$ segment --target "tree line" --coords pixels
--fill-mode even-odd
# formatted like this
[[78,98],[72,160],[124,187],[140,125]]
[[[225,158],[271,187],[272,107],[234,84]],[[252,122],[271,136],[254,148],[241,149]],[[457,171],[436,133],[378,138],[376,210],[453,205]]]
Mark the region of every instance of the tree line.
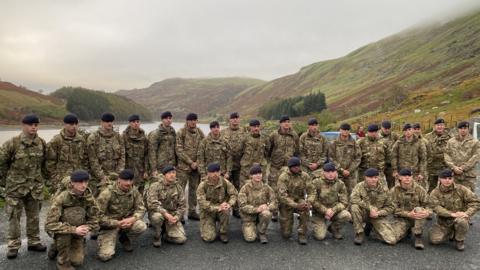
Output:
[[259,115],[265,119],[279,119],[283,115],[288,115],[294,117],[308,115],[312,113],[320,112],[328,107],[325,100],[325,95],[321,92],[316,93],[312,93],[308,95],[304,96],[298,96],[280,100],[276,100],[266,104],[262,106],[259,110]]

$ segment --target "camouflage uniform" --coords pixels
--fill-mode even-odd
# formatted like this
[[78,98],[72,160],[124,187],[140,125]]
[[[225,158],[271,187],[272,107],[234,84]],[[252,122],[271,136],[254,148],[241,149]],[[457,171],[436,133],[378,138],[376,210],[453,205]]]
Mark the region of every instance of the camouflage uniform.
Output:
[[207,168],[208,164],[216,162],[220,164],[220,171],[222,175],[229,174],[232,169],[232,160],[228,146],[227,142],[223,138],[219,136],[216,138],[210,133],[206,138],[202,140],[197,153],[198,169],[202,178],[207,176]]
[[8,249],[19,249],[21,245],[20,219],[23,207],[25,209],[28,245],[33,246],[40,244],[39,227],[39,218],[40,204],[43,199],[44,180],[47,173],[46,168],[46,155],[47,149],[45,141],[36,135],[32,140],[22,133],[4,143],[0,151],[0,176],[3,178],[1,182],[5,182],[5,202],[6,216],[9,222],[7,231]]
[[201,238],[208,243],[214,241],[217,235],[216,232],[216,222],[219,221],[219,233],[222,235],[226,235],[228,231],[230,214],[218,210],[221,203],[226,202],[231,206],[235,205],[237,198],[237,191],[233,185],[227,180],[220,176],[218,183],[213,182],[206,178],[202,179],[202,181],[199,185],[196,194],[200,211],[200,228]]
[[[357,142],[350,136],[347,141],[343,140],[339,137],[332,142],[330,146],[329,155],[330,161],[335,164],[336,169],[339,173],[339,179],[345,183],[347,190],[348,194],[350,194],[357,183],[358,177],[358,167],[361,161],[362,152]],[[348,177],[343,176],[343,170],[348,170],[350,173]]]
[[[238,195],[238,202],[240,209],[240,213],[242,220],[242,230],[244,238],[247,242],[252,242],[256,240],[257,236],[257,227],[259,235],[265,235],[270,221],[272,217],[272,212],[277,211],[278,203],[275,193],[271,187],[263,183],[254,183],[250,181],[241,188],[241,189]],[[257,212],[257,208],[262,204],[267,204],[269,209],[260,213]]]
[[148,170],[148,140],[143,129],[139,129],[136,133],[129,125],[123,133],[123,139],[125,146],[125,167],[133,170],[135,175],[134,182],[140,192],[142,194],[145,186],[144,179],[144,175]]
[[244,138],[247,134],[242,127],[234,128],[231,126],[221,131],[221,135],[222,139],[226,141],[230,151],[230,155],[232,159],[232,167],[230,173],[230,179],[231,183],[235,186],[238,191],[241,187],[240,184],[240,180],[241,166],[240,162],[242,157],[243,148],[242,150],[242,142]]
[[[451,186],[447,187],[440,185],[431,192],[430,197],[430,204],[437,216],[437,222],[432,227],[430,234],[430,241],[434,244],[438,244],[452,237],[452,234],[456,241],[464,241],[469,228],[469,222],[471,218],[480,208],[480,201],[478,197],[465,186],[453,183]],[[450,216],[452,212],[464,211],[470,218],[454,218]]]
[[[165,228],[166,235],[166,239],[170,242],[181,244],[185,243],[187,239],[182,223],[180,222],[184,214],[186,206],[184,192],[181,185],[177,182],[169,183],[164,179],[152,184],[147,191],[146,199],[148,212],[151,223],[155,229],[155,238],[159,239],[161,237],[162,229]],[[177,222],[174,224],[170,224],[163,215],[166,213],[168,213],[177,218]]]
[[385,144],[379,139],[372,137],[366,137],[359,139],[358,144],[361,150],[362,154],[361,161],[359,167],[359,181],[363,181],[364,172],[369,168],[374,168],[378,170],[380,174],[379,176],[383,184],[386,186],[387,184],[384,173],[385,167],[385,158],[387,150]]
[[[142,220],[145,213],[145,209],[142,195],[138,191],[135,187],[126,192],[122,191],[118,186],[118,184],[115,184],[101,191],[97,198],[97,204],[100,210],[101,214],[100,224],[101,228],[98,238],[98,257],[103,260],[108,260],[114,256],[117,237],[118,234],[126,236],[129,240],[133,241],[142,233],[147,229],[146,223]],[[120,229],[118,226],[118,222],[123,219],[134,216],[136,220],[130,229]]]
[[55,194],[60,188],[62,179],[70,175],[74,170],[81,169],[88,170],[88,159],[86,141],[84,137],[77,132],[74,137],[68,136],[63,128],[59,134],[55,135],[47,145],[47,169],[49,177],[47,184],[50,188],[50,193]]
[[455,182],[463,185],[468,187],[472,192],[475,192],[475,184],[476,180],[475,169],[476,164],[480,161],[480,142],[472,137],[469,133],[463,141],[459,135],[452,138],[447,142],[447,144],[444,155],[446,165],[453,170],[454,166],[461,167],[463,168],[463,173],[459,175],[455,173],[454,178]]
[[427,170],[429,174],[428,180],[429,182],[429,187],[428,191],[431,192],[438,184],[438,174],[444,169],[448,167],[445,162],[444,155],[448,140],[452,137],[445,131],[440,136],[434,131],[425,135],[425,138],[428,142],[427,150],[428,148],[430,150],[430,154],[428,158]]
[[297,174],[292,173],[288,168],[285,168],[280,175],[278,181],[278,190],[280,221],[280,225],[282,236],[285,238],[289,238],[292,233],[294,218],[294,211],[299,214],[300,218],[297,231],[299,236],[306,236],[308,229],[309,211],[298,211],[297,208],[300,203],[308,202],[313,205],[315,198],[315,188],[309,175],[305,172],[301,172]]
[[77,266],[83,264],[85,253],[85,240],[83,236],[78,236],[75,232],[76,228],[81,225],[88,225],[90,233],[99,230],[99,210],[96,204],[93,196],[88,188],[83,195],[76,195],[70,187],[63,191],[52,199],[52,203],[47,215],[45,225],[45,230],[54,240],[54,245],[58,251],[57,260],[58,265],[67,267],[71,265]]
[[176,141],[176,134],[174,128],[170,126],[168,128],[161,123],[158,128],[150,133],[148,137],[149,143],[149,162],[151,173],[156,170],[161,172],[164,167],[167,165],[177,166],[177,163],[175,151]]
[[287,130],[289,131],[283,131],[279,128],[278,130],[271,133],[269,137],[270,143],[270,150],[269,154],[270,158],[270,169],[268,178],[268,182],[269,186],[276,190],[278,179],[281,172],[280,171],[283,166],[287,166],[288,160],[293,156],[298,156],[299,150],[299,138],[297,133],[292,129]]
[[393,170],[392,166],[391,159],[392,154],[391,153],[393,145],[399,138],[398,134],[392,132],[388,135],[380,131],[381,140],[384,144],[386,147],[385,163],[384,174],[389,188],[395,186],[395,179],[393,176]]
[[[240,186],[241,187],[246,184],[250,177],[249,172],[254,163],[258,163],[262,168],[262,172],[266,172],[267,166],[267,160],[268,152],[270,148],[270,143],[267,137],[261,134],[254,134],[250,133],[245,136],[241,144],[241,149],[242,151],[240,165],[241,165]],[[266,173],[263,173],[264,180],[266,180]]]
[[[378,181],[377,187],[368,187],[365,181],[357,184],[352,192],[350,199],[351,207],[351,213],[353,221],[353,226],[355,234],[364,233],[364,228],[363,223],[370,223],[373,227],[381,240],[382,240],[389,244],[394,244],[398,240],[392,225],[387,219],[388,215],[392,214],[394,210],[394,207],[387,187],[386,187]],[[374,208],[376,208],[378,212],[378,218],[370,218],[369,213]]]
[[314,237],[318,240],[322,240],[326,237],[327,228],[325,214],[330,207],[334,213],[331,219],[331,230],[335,233],[340,233],[341,229],[345,224],[347,222],[351,221],[351,214],[347,211],[348,203],[348,195],[345,184],[337,179],[329,180],[322,176],[313,180],[313,184],[316,191],[316,196],[313,204],[312,223]]
[[[428,189],[426,166],[427,164],[427,152],[425,144],[414,134],[409,142],[405,137],[406,136],[401,136],[395,143],[392,148],[391,154],[392,160],[392,167],[394,172],[399,172],[403,168],[407,168],[412,170],[412,176],[414,177],[414,181],[417,181],[424,189]],[[419,175],[421,175],[425,178],[419,181],[415,178]]]
[[302,170],[308,173],[312,176],[313,171],[307,166],[311,163],[317,163],[319,169],[327,160],[328,150],[329,144],[327,139],[319,132],[313,134],[307,131],[300,136],[299,143],[299,153],[301,160]]
[[188,215],[196,215],[196,203],[197,205],[196,191],[199,184],[200,178],[198,170],[199,166],[197,166],[197,170],[192,170],[191,164],[197,161],[197,154],[201,142],[205,137],[203,132],[198,127],[191,129],[186,126],[177,132],[176,139],[176,153],[178,158],[177,177],[184,190],[188,182]]

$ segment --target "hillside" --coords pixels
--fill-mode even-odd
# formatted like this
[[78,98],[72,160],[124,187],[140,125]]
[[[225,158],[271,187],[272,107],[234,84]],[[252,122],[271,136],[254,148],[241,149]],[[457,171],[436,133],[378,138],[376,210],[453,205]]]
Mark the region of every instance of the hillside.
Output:
[[161,112],[167,110],[171,111],[179,117],[183,118],[186,113],[193,111],[199,113],[200,117],[209,116],[213,116],[215,112],[222,108],[231,102],[231,98],[247,88],[263,83],[265,82],[257,79],[236,77],[230,78],[216,78],[194,79],[173,78],[157,82],[146,88],[129,90],[120,90],[115,94],[125,96],[145,106],[154,113],[154,118],[158,118]]

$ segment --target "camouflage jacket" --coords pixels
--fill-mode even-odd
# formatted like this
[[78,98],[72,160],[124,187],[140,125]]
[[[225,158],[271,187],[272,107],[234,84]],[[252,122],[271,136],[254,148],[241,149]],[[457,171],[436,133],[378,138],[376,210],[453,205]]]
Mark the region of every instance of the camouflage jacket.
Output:
[[109,186],[100,193],[97,198],[97,204],[101,213],[100,225],[102,229],[110,229],[118,227],[118,221],[119,221],[125,218],[134,217],[138,220],[142,219],[145,213],[144,201],[142,196],[134,186],[131,190],[124,192],[119,188],[117,182],[113,185]]
[[197,201],[201,212],[210,213],[217,213],[220,205],[224,202],[226,202],[231,206],[235,205],[237,201],[237,191],[233,185],[227,180],[220,176],[218,183],[214,183],[207,178],[203,178],[196,191]]
[[252,183],[252,181],[248,181],[241,189],[238,195],[238,202],[240,210],[243,214],[252,215],[258,214],[257,209],[260,205],[264,204],[268,205],[270,211],[274,211],[278,208],[278,204],[276,196],[274,190],[268,185],[262,182],[258,183]]
[[424,188],[422,187],[414,181],[412,181],[412,186],[408,189],[403,188],[399,183],[390,190],[390,195],[395,208],[394,213],[395,216],[404,218],[408,218],[408,214],[416,207],[421,207],[430,212],[428,201],[428,195]]
[[179,220],[183,217],[186,208],[184,192],[181,185],[177,182],[171,183],[167,183],[165,179],[159,181],[152,184],[147,191],[146,199],[147,207],[149,213],[153,213],[157,212],[162,214],[167,213],[171,214]]
[[453,183],[451,186],[447,187],[440,185],[435,188],[431,193],[429,202],[431,207],[437,215],[438,223],[445,222],[452,222],[456,218],[451,217],[451,213],[462,211],[466,213],[471,218],[479,209],[480,205],[480,201],[477,195],[472,192],[466,187],[462,185]]
[[303,172],[296,174],[291,173],[288,169],[282,172],[279,177],[277,185],[279,202],[284,205],[290,208],[297,208],[298,204],[306,201],[313,205],[316,195],[315,187],[313,185],[311,177],[307,173]]
[[299,152],[299,138],[296,132],[292,129],[285,132],[279,129],[271,133],[269,137],[270,143],[270,149],[269,153],[271,165],[276,168],[280,168],[287,165],[288,160],[293,156],[298,156]]
[[387,166],[391,165],[391,152],[393,145],[399,138],[398,134],[391,132],[391,133],[387,135],[380,131],[381,142],[382,141],[386,147],[387,152],[386,150],[385,162],[386,166],[389,165]]
[[5,191],[6,197],[20,198],[25,196],[30,193],[35,200],[43,200],[43,190],[45,182],[45,178],[47,177],[46,162],[47,147],[45,141],[37,135],[32,139],[27,138],[22,132],[20,135],[16,136],[4,143],[0,150],[0,183],[5,186]]
[[422,175],[425,179],[427,176],[426,172],[427,158],[427,153],[425,144],[416,136],[414,134],[410,142],[406,140],[405,136],[400,137],[395,143],[392,148],[392,165],[393,171],[399,171],[403,168],[410,168],[414,174]]
[[185,127],[181,128],[177,133],[176,138],[176,152],[178,159],[178,169],[186,171],[191,171],[191,164],[197,161],[197,155],[199,147],[201,142],[205,137],[205,136],[201,129],[197,127],[193,129],[188,128],[185,124]]
[[240,169],[240,162],[242,155],[243,150],[242,147],[242,142],[244,138],[248,133],[244,131],[243,127],[239,127],[235,129],[231,127],[222,130],[221,135],[222,139],[226,141],[228,145],[228,149],[230,150],[230,155],[232,158],[232,169],[236,169],[236,170]]
[[52,237],[56,234],[74,234],[77,226],[84,225],[88,225],[90,231],[99,231],[99,223],[100,213],[93,196],[89,189],[86,190],[83,195],[78,195],[73,192],[71,187],[69,185],[69,189],[63,191],[54,197],[46,218],[45,227],[46,232]]
[[175,131],[173,127],[166,127],[161,123],[158,128],[150,133],[148,137],[149,143],[149,163],[151,171],[156,170],[161,171],[165,165],[170,165],[177,166],[177,159],[175,151],[176,143],[176,135]]
[[425,135],[425,139],[427,139],[428,143],[428,149],[430,150],[430,154],[428,160],[428,169],[430,173],[437,173],[433,171],[438,171],[447,168],[444,157],[444,154],[446,150],[447,142],[451,137],[446,130],[443,134],[439,135],[434,131]]
[[338,171],[347,170],[351,173],[356,171],[361,161],[362,153],[360,148],[357,142],[350,136],[349,136],[348,140],[343,140],[339,137],[333,141],[330,146],[329,155],[330,161],[335,164]]
[[210,132],[207,137],[203,139],[198,149],[197,156],[198,165],[199,171],[202,177],[205,177],[207,174],[207,165],[213,162],[217,162],[220,164],[221,172],[222,174],[229,173],[232,169],[232,159],[229,148],[227,143],[222,137],[214,138]]
[[117,132],[105,133],[100,127],[98,130],[90,134],[87,140],[88,153],[91,172],[95,178],[99,181],[111,173],[117,173],[125,168],[125,148],[122,136]]
[[315,179],[314,178],[313,185],[316,191],[316,196],[313,205],[313,212],[322,216],[326,213],[329,208],[331,208],[335,214],[340,212],[348,207],[348,193],[345,185],[341,180],[337,179],[333,180],[333,181],[326,179],[323,176]]
[[387,148],[381,140],[376,138],[372,138],[367,136],[367,137],[362,138],[357,142],[360,148],[362,153],[361,161],[359,167],[363,169],[374,168],[378,169],[379,171],[383,171],[385,167],[385,159]]
[[254,163],[258,163],[263,166],[267,166],[267,160],[268,152],[270,148],[270,143],[268,139],[264,135],[260,134],[256,135],[251,133],[246,135],[243,140],[241,145],[242,155],[240,163],[242,168],[250,168]]
[[447,144],[444,155],[445,161],[448,167],[452,169],[456,166],[463,168],[463,175],[470,177],[475,177],[475,166],[480,159],[480,142],[473,138],[470,134],[462,141],[458,135],[450,139]]
[[123,133],[123,139],[125,146],[125,168],[129,168],[133,170],[135,174],[135,178],[143,178],[144,173],[147,172],[148,164],[148,140],[143,129],[140,129],[139,132],[134,132],[129,125]]
[[366,182],[364,181],[357,184],[353,190],[350,196],[350,203],[353,205],[357,205],[366,211],[370,211],[374,208],[376,208],[379,216],[387,216],[393,213],[394,207],[388,188],[379,181],[376,187],[371,188],[367,186]]
[[299,143],[299,153],[301,160],[302,165],[306,168],[311,163],[316,163],[319,167],[325,163],[327,159],[328,151],[329,144],[327,139],[322,135],[318,132],[313,134],[307,131],[300,136]]

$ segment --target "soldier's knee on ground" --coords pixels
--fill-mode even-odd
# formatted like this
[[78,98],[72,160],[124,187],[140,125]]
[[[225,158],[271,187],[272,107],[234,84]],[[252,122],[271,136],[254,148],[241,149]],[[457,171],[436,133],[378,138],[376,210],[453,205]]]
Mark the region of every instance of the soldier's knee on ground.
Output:
[[257,236],[256,231],[256,227],[254,222],[246,222],[242,224],[242,230],[245,241],[250,242],[251,242],[255,241]]
[[216,232],[214,231],[210,231],[202,230],[201,233],[201,237],[203,241],[207,242],[211,242],[215,241],[216,237]]
[[429,237],[430,239],[430,243],[436,245],[442,243],[445,239],[445,234],[438,226],[434,225],[431,230],[430,233]]

